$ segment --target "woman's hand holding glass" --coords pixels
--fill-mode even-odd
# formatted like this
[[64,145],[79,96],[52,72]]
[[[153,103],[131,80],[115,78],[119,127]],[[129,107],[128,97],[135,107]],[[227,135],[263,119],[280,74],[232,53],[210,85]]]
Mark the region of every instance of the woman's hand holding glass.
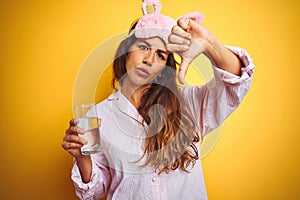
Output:
[[84,156],[81,152],[81,147],[86,144],[87,144],[87,141],[79,136],[79,134],[84,134],[85,132],[85,130],[77,126],[77,125],[79,122],[79,121],[75,119],[71,119],[69,123],[70,125],[68,129],[67,128],[66,133],[63,139],[62,147],[74,157],[76,158],[80,158]]
[[73,156],[76,160],[76,162],[80,172],[82,180],[84,183],[88,183],[90,180],[91,175],[92,171],[92,163],[90,155],[86,155],[82,154],[82,148],[87,142],[84,138],[80,137],[79,138],[79,134],[84,134],[88,131],[86,131],[78,126],[77,125],[79,124],[79,120],[75,119],[71,119],[69,123],[70,125],[68,129],[67,128],[66,133],[63,139],[62,147]]

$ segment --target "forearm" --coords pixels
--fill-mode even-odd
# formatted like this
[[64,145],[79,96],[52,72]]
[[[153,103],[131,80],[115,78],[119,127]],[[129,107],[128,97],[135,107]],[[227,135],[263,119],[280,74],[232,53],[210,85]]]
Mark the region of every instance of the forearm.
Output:
[[241,75],[241,68],[243,65],[242,63],[236,55],[227,48],[211,33],[207,43],[206,49],[206,53],[209,54],[209,55],[216,65],[219,68],[226,71],[236,75],[239,76]]
[[100,152],[101,153],[88,156],[84,156],[76,157],[75,163],[72,169],[71,178],[74,184],[77,196],[81,199],[100,199],[106,194],[108,189],[109,189],[111,177],[110,174],[110,170],[108,167],[107,161],[104,154]]
[[82,180],[83,183],[87,183],[90,182],[91,175],[92,173],[92,164],[91,157],[89,156],[84,156],[80,158],[76,158],[76,163],[79,169]]

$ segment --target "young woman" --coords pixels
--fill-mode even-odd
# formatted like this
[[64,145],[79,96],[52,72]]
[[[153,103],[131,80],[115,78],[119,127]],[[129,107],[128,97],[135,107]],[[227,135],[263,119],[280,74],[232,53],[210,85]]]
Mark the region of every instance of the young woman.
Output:
[[[77,126],[78,121],[73,118],[70,122],[70,126],[66,131],[62,145],[75,159],[72,175],[76,190],[76,194],[82,199],[98,199],[106,195],[108,199],[207,199],[200,157],[200,139],[223,122],[237,107],[249,89],[254,66],[245,50],[235,47],[224,47],[212,33],[198,22],[189,18],[181,18],[173,28],[167,39],[162,37],[159,31],[155,33],[152,29],[152,36],[143,37],[135,33],[135,25],[130,32],[129,37],[122,41],[117,51],[113,66],[114,74],[113,84],[118,90],[97,106],[101,125],[100,130],[103,149],[101,153],[90,155],[82,155],[80,149],[86,142],[77,135],[85,132]],[[211,61],[215,77],[204,86],[192,86],[178,87],[176,80],[178,76],[179,82],[184,82],[184,76],[189,64],[201,53],[205,54]],[[177,65],[173,55],[174,51],[182,57],[177,76],[176,69]]]

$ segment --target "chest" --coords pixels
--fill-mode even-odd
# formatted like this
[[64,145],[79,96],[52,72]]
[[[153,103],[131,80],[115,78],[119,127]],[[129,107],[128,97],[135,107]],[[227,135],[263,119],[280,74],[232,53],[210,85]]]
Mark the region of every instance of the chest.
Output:
[[99,115],[101,119],[100,133],[103,150],[111,167],[115,169],[130,172],[134,172],[144,170],[141,166],[144,160],[143,156],[144,154],[144,145],[146,133],[146,127],[142,125],[140,121],[138,121],[134,115],[127,112],[126,113],[119,109],[113,104],[107,106],[100,110]]

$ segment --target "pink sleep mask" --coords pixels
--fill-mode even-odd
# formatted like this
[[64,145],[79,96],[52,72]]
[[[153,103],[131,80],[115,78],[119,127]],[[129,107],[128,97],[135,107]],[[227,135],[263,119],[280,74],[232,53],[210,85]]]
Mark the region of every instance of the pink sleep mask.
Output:
[[197,12],[193,12],[182,16],[176,19],[174,19],[166,15],[160,14],[160,13],[162,6],[160,0],[143,0],[142,5],[143,16],[139,19],[137,23],[135,28],[129,35],[130,37],[133,33],[138,38],[149,38],[157,36],[164,40],[165,43],[168,43],[168,37],[171,32],[172,28],[177,24],[177,20],[183,17],[188,18],[190,18],[198,22],[201,22],[205,16],[201,13]]

